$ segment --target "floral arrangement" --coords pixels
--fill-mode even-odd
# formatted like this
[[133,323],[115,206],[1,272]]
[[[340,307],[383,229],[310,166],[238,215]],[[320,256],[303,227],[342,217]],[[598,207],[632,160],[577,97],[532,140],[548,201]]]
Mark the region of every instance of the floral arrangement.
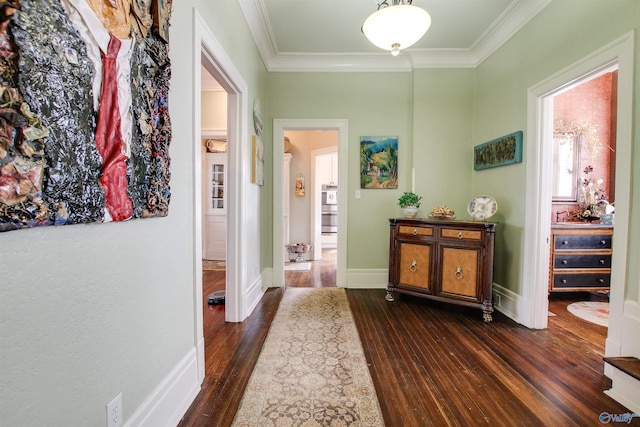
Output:
[[582,200],[579,206],[572,211],[572,215],[578,219],[583,220],[591,220],[599,218],[600,215],[604,213],[604,210],[608,202],[605,194],[601,187],[603,179],[594,180],[591,176],[594,169],[589,165],[583,171],[585,177],[582,181],[582,194],[581,192]]

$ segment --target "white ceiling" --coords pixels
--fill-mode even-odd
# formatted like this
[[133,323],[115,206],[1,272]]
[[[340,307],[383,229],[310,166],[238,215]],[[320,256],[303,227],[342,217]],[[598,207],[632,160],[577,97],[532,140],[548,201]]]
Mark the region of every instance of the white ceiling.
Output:
[[552,0],[414,0],[413,5],[425,9],[432,16],[432,25],[424,37],[416,44],[395,57],[371,44],[361,32],[362,22],[377,9],[377,0],[239,0],[242,9],[263,59],[269,71],[405,71],[417,68],[444,67],[475,67],[505,42]]

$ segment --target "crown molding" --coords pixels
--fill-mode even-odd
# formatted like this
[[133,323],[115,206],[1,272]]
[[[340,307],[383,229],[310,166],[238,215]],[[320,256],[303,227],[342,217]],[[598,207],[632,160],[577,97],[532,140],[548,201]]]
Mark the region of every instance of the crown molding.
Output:
[[278,51],[262,0],[238,0],[264,63],[269,72],[405,72],[421,68],[475,68],[506,42],[553,0],[515,0],[477,40],[467,49],[409,49],[402,51],[401,55],[394,57],[387,52],[376,54],[348,53],[344,54],[282,53]]
[[532,19],[548,5],[553,0],[519,0],[516,2],[512,3],[485,33],[482,34],[470,48],[477,60],[476,67],[480,64],[518,32]]

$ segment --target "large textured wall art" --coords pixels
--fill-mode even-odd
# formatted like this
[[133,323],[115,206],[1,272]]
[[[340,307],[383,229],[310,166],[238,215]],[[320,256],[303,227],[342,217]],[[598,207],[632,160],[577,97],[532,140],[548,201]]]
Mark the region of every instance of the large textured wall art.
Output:
[[170,72],[168,33],[171,0],[0,0],[0,232],[40,226],[128,220],[134,218],[167,216],[170,198],[169,146],[171,135],[168,102]]

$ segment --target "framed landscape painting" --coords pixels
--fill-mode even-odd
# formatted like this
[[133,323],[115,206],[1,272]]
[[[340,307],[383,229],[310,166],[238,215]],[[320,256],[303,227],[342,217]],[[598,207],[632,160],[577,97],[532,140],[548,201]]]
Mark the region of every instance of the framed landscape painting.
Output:
[[398,188],[398,136],[361,136],[360,141],[360,160],[361,188],[366,189],[394,189]]

